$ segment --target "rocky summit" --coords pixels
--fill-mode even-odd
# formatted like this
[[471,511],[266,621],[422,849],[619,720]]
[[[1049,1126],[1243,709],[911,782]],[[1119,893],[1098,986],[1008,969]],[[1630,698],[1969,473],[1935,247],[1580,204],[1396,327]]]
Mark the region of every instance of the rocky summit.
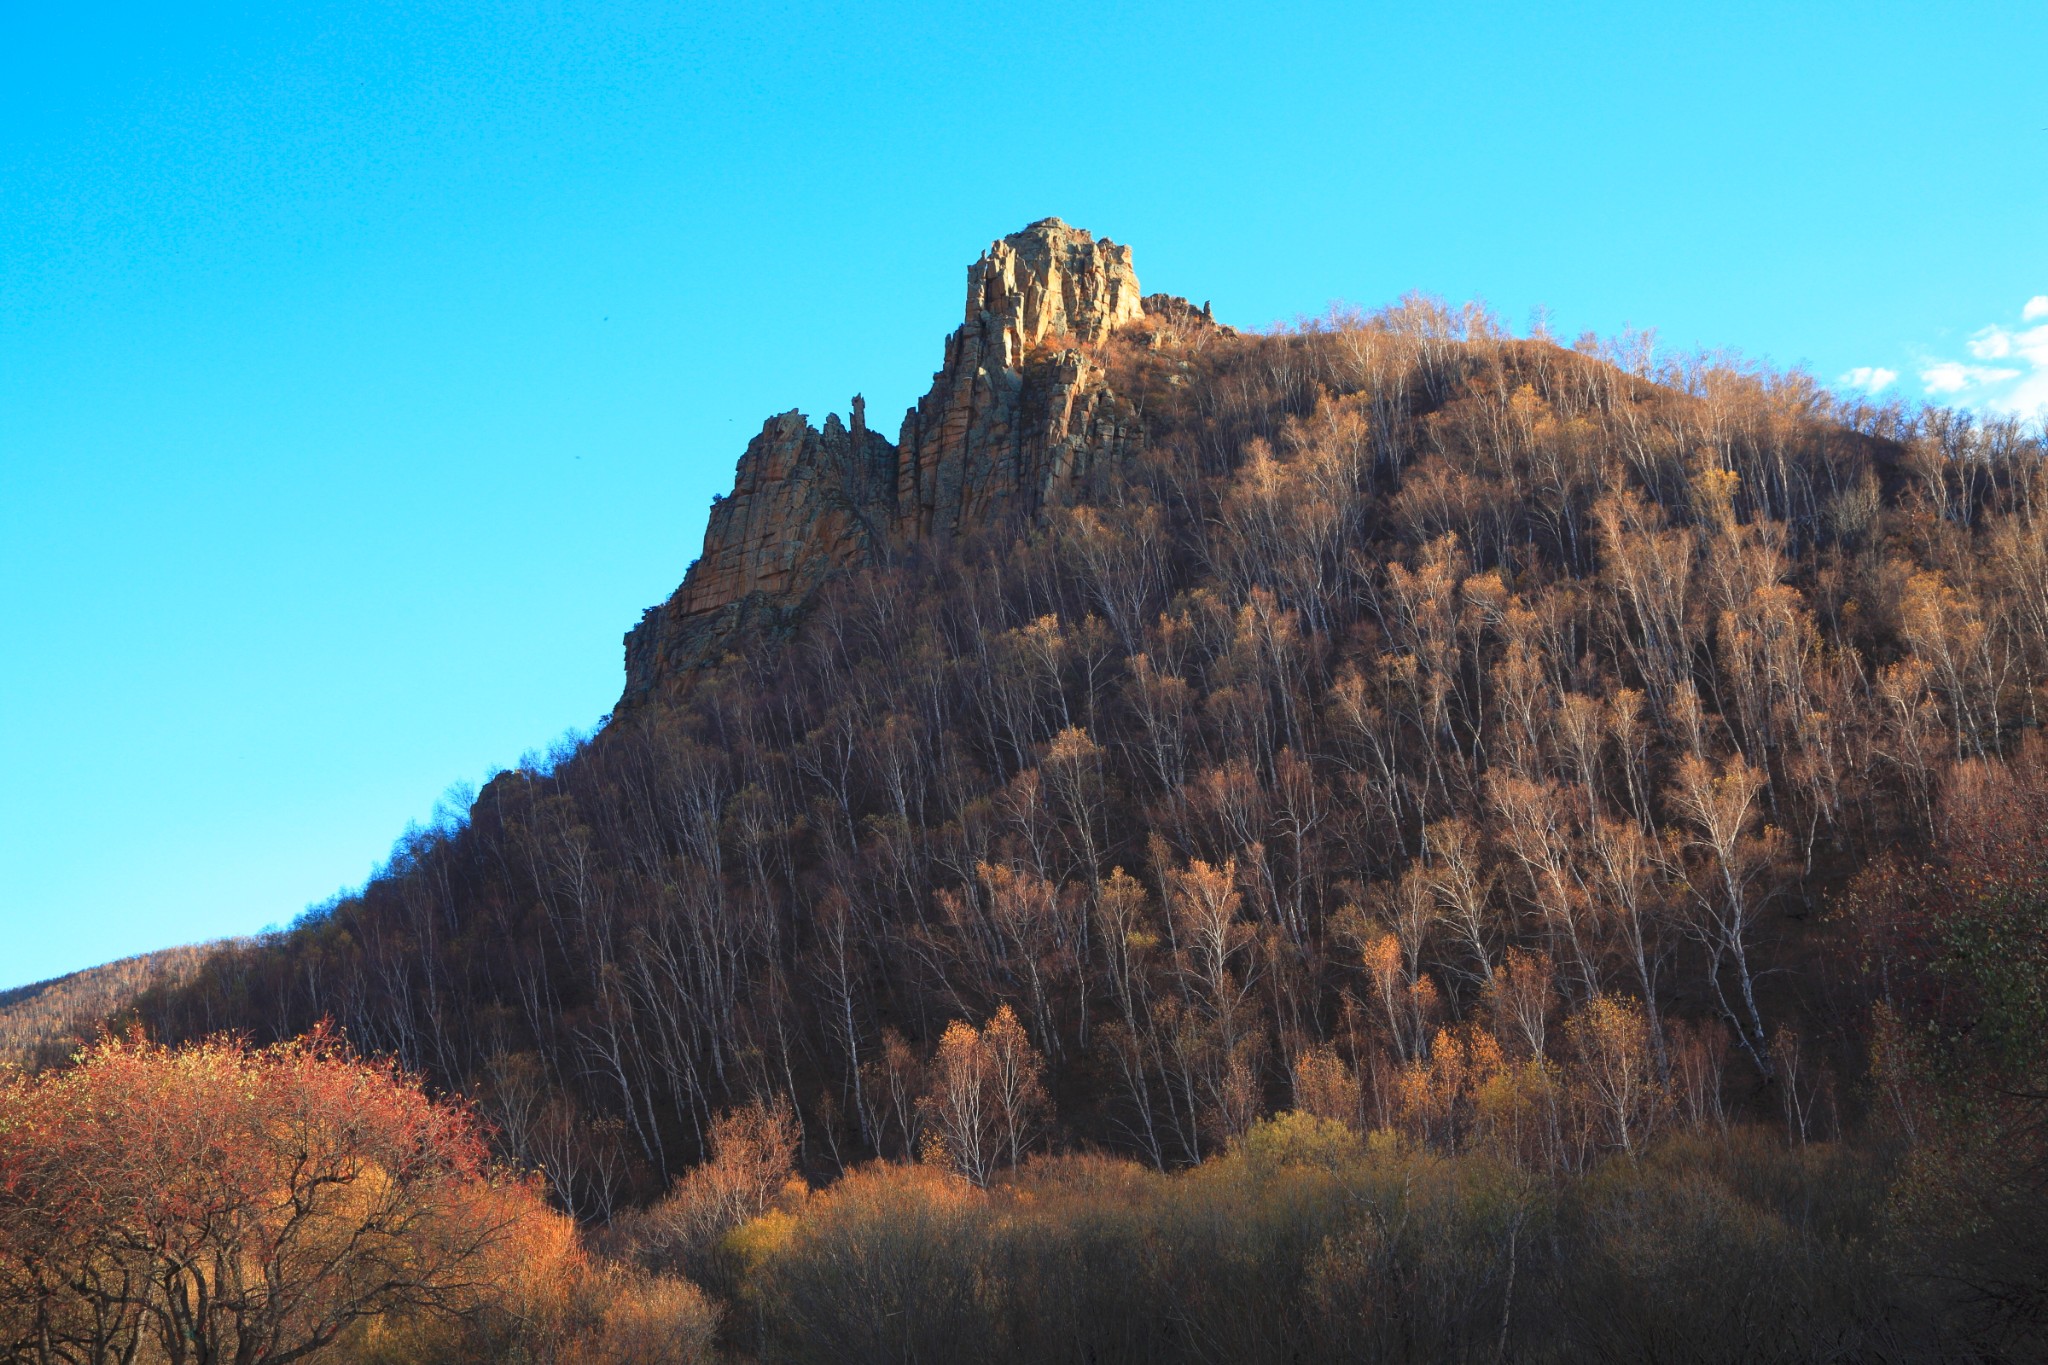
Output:
[[1138,438],[1137,413],[1111,387],[1101,352],[1110,341],[1156,318],[1178,330],[1215,327],[1210,313],[1174,296],[1142,295],[1130,248],[1048,217],[995,242],[968,268],[964,321],[945,341],[944,359],[927,394],[906,413],[895,444],[867,428],[864,400],[854,397],[849,420],[829,415],[821,431],[795,410],[770,418],[741,455],[732,492],[712,507],[703,552],[672,597],[648,611],[625,639],[627,677],[621,708],[646,699],[722,654],[743,631],[787,629],[828,577],[889,558],[923,540],[951,538],[1010,517],[1028,518],[1072,488],[1098,463],[1122,457]]

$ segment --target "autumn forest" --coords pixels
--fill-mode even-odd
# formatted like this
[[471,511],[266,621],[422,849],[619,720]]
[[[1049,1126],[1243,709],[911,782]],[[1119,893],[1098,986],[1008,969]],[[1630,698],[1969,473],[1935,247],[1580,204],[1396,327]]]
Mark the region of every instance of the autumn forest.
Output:
[[2022,423],[1845,401],[1801,374],[1619,342],[1512,336],[1485,312],[1415,299],[1249,335],[1166,313],[1091,352],[1139,430],[1125,451],[1029,506],[836,573],[787,621],[743,632],[573,745],[489,781],[463,816],[411,832],[364,890],[148,987],[68,1061],[44,1053],[0,1086],[0,1352],[19,1360],[1503,1361],[2028,1360],[2048,1350],[2048,643],[2048,448]]

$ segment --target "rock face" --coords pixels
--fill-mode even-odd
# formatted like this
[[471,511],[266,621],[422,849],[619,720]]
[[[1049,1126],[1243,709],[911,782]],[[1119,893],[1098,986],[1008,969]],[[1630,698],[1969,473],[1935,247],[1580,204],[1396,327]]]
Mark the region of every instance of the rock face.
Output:
[[663,679],[716,659],[726,641],[747,626],[775,627],[802,604],[830,572],[879,559],[888,549],[896,474],[896,447],[865,428],[863,399],[853,398],[851,427],[832,414],[820,432],[795,410],[770,418],[741,456],[732,493],[713,502],[703,552],[668,603],[650,610],[625,638],[627,683],[622,706],[652,692]]
[[834,413],[819,432],[795,410],[770,419],[741,457],[732,494],[717,501],[711,512],[704,554],[680,590],[685,613],[707,612],[757,591],[779,597],[800,596],[816,586],[816,575],[825,564],[861,562],[882,546],[887,535],[886,510],[893,497],[896,451],[886,440],[865,430],[863,400],[855,397],[850,429]]
[[898,446],[899,536],[948,536],[988,522],[1008,509],[1031,515],[1061,485],[1071,482],[1133,435],[1131,415],[1109,390],[1094,350],[1118,328],[1145,315],[1130,250],[1048,218],[992,245],[969,270],[965,322],[946,342],[945,362],[928,394],[906,415]]
[[1208,312],[1166,295],[1142,296],[1129,249],[1050,217],[996,242],[969,268],[964,322],[945,342],[944,362],[929,391],[906,415],[897,444],[866,430],[863,400],[854,398],[850,425],[831,415],[820,432],[795,411],[771,418],[740,459],[733,493],[713,504],[703,553],[669,601],[649,611],[626,639],[627,680],[621,708],[658,693],[666,683],[717,659],[742,630],[786,628],[828,576],[876,562],[919,540],[948,539],[1008,516],[1031,517],[1103,461],[1120,458],[1138,439],[1136,414],[1110,389],[1099,349],[1119,329],[1151,316],[1209,324]]

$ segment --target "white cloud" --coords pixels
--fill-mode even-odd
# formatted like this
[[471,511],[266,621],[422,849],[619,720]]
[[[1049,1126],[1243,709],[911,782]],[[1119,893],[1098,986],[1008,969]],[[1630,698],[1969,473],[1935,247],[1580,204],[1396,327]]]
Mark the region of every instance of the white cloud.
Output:
[[1840,377],[1839,382],[1849,387],[1874,395],[1890,386],[1899,377],[1896,371],[1881,367],[1862,366],[1854,368]]
[[[1987,412],[2048,420],[2048,294],[2030,297],[2020,311],[2020,327],[1993,323],[1974,332],[1965,344],[1972,361],[1936,356],[1922,357],[1917,376],[1926,395],[1958,406]],[[1851,371],[1841,382],[1854,385],[1856,376],[1877,372],[1866,367]]]
[[1972,355],[1979,359],[1997,359],[2007,357],[2011,352],[2011,335],[2001,328],[1991,327],[1980,330],[1966,343]]
[[1920,371],[1922,386],[1934,394],[1958,394],[1968,389],[1995,384],[2018,377],[2021,372],[2014,369],[1971,365],[1956,361],[1938,361]]

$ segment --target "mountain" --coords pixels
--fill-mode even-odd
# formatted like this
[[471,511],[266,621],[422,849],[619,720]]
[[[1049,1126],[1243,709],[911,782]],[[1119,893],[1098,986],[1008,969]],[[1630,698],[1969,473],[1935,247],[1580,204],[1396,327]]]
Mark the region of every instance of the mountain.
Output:
[[[773,417],[748,446],[680,588],[627,635],[625,692],[606,728],[560,763],[495,776],[460,826],[411,835],[365,890],[257,943],[221,949],[188,984],[147,993],[139,1012],[166,1039],[237,1028],[265,1040],[334,1019],[356,1044],[476,1097],[508,1148],[593,1219],[652,1196],[703,1156],[714,1121],[746,1101],[789,1105],[807,1170],[931,1152],[958,1078],[999,1062],[1010,1088],[1008,1160],[1035,1146],[1104,1147],[1171,1169],[1233,1146],[1261,1114],[1294,1107],[1449,1153],[1508,1143],[1514,1163],[1575,1169],[1665,1128],[1784,1113],[1804,1137],[1864,1120],[1877,1006],[1916,1017],[1841,911],[1843,894],[1956,830],[1952,792],[1989,790],[2037,727],[2048,670],[2048,488],[2038,436],[2014,424],[1846,402],[1797,372],[1507,331],[1483,311],[1419,298],[1264,333],[1233,330],[1181,299],[1141,293],[1132,251],[1049,218],[991,245],[968,269],[965,317],[893,444],[865,419]],[[1548,1106],[1546,1124],[1503,1118],[1506,1097]]]

